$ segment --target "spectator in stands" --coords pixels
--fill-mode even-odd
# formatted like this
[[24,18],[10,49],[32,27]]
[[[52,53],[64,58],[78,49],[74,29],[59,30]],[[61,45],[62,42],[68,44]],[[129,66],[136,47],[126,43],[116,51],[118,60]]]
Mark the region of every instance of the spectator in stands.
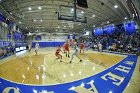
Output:
[[140,56],[140,46],[139,44],[138,49],[137,55]]
[[[140,45],[140,33],[136,33],[131,35],[127,35],[123,32],[116,32],[113,34],[109,35],[95,36],[91,38],[93,39],[86,38],[86,41],[89,42],[92,40],[93,47],[95,50],[95,46],[97,43],[97,46],[99,42],[103,44],[102,45],[103,49],[111,50],[112,51],[125,52],[132,53],[136,53],[138,45]],[[113,44],[115,43],[116,45]],[[99,48],[98,49],[99,51]]]
[[110,43],[106,42],[106,48],[105,49],[109,50],[109,44]]
[[14,55],[15,51],[14,45],[13,47],[11,44],[10,49],[12,54]]
[[0,48],[0,57],[3,57],[4,56],[3,49],[4,48]]
[[132,45],[130,44],[127,45],[128,52],[129,54],[132,50]]
[[6,45],[3,49],[4,56],[7,56],[7,48]]
[[115,51],[117,50],[115,42],[112,46],[112,50]]
[[[140,44],[138,47],[138,51],[137,55],[140,56]],[[140,61],[139,63],[139,73],[140,71]]]

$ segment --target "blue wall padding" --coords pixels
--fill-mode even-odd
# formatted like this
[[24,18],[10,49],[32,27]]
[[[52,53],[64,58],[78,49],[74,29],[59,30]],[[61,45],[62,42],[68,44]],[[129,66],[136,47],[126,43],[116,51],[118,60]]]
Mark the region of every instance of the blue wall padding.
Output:
[[[39,42],[39,46],[42,47],[59,47],[57,46],[62,45],[66,42]],[[35,46],[36,42],[33,42],[32,45],[33,49]]]

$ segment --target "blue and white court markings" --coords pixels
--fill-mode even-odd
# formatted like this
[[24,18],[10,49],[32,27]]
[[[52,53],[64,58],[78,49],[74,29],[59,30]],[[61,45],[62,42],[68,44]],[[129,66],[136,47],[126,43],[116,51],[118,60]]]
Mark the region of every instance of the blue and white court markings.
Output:
[[[113,66],[95,75],[91,76],[87,78],[76,81],[63,84],[53,85],[46,85],[41,86],[33,85],[26,85],[14,83],[3,79],[4,78],[0,78],[0,93],[122,93],[126,87],[129,81],[130,80],[135,68],[137,60],[138,57],[135,55],[128,55],[127,57],[120,62]],[[81,92],[78,91],[81,90]]]

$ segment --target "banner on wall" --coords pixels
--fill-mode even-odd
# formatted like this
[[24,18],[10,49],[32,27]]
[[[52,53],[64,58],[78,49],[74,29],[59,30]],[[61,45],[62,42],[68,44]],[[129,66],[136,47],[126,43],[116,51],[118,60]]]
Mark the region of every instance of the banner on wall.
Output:
[[130,34],[136,33],[135,25],[134,21],[132,21],[124,23],[124,25],[125,31],[127,35],[132,35]]
[[78,93],[80,92],[78,91],[83,91],[79,93],[121,93],[122,93],[126,87],[130,80],[134,71],[137,62],[137,58],[139,58],[135,55],[128,55],[127,57],[118,63],[111,67],[99,73],[89,77],[79,80],[67,83],[54,85],[44,85],[40,86],[36,85],[29,85],[19,84],[6,80],[2,78],[0,78],[0,93],[4,93],[6,92],[10,93],[12,92],[8,92],[13,90],[13,92],[11,93]]
[[9,25],[11,26],[9,27],[12,27],[14,26],[14,24],[11,20]]
[[0,41],[0,47],[3,47],[12,45],[12,43],[8,41]]
[[12,36],[11,33],[8,33],[7,37],[9,38],[7,39],[11,39]]
[[41,35],[37,35],[35,38],[35,40],[41,40],[41,38],[42,40]]
[[114,25],[113,24],[111,25],[106,26],[103,28],[103,32],[106,36],[107,35],[114,33],[115,29]]
[[3,47],[3,41],[0,41],[0,47]]
[[14,30],[14,24],[11,20],[9,25],[10,27],[9,33],[12,33]]
[[7,24],[3,22],[3,32],[4,36],[2,36],[6,38],[7,36],[7,32],[8,32],[7,28]]
[[94,33],[95,36],[98,36],[103,34],[103,32],[102,28],[95,28],[93,33]]
[[22,40],[22,33],[16,32],[14,34],[14,38],[17,42],[17,40]]
[[73,38],[71,39],[76,39],[76,34],[73,34]]
[[1,14],[0,15],[0,21],[5,22],[6,22],[6,18]]
[[70,39],[70,35],[69,34],[67,39]]
[[118,34],[118,31],[120,33],[124,33],[125,32],[124,25],[125,24],[118,24],[120,25],[115,25],[115,30]]

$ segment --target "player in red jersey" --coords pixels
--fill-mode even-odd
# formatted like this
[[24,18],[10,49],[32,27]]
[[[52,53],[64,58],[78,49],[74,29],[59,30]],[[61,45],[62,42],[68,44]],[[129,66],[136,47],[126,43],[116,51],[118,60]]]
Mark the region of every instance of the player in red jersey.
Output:
[[61,56],[60,52],[64,53],[61,51],[61,46],[59,44],[59,46],[56,50],[55,54],[57,58],[55,59],[60,59],[60,62],[62,62],[62,54]]
[[83,41],[81,41],[80,46],[80,53],[82,53],[82,50],[84,54],[84,48],[85,46]]
[[64,49],[65,54],[66,52],[66,57],[70,57],[69,54],[70,49],[69,48],[70,46],[68,41],[65,41],[67,42],[63,45]]

